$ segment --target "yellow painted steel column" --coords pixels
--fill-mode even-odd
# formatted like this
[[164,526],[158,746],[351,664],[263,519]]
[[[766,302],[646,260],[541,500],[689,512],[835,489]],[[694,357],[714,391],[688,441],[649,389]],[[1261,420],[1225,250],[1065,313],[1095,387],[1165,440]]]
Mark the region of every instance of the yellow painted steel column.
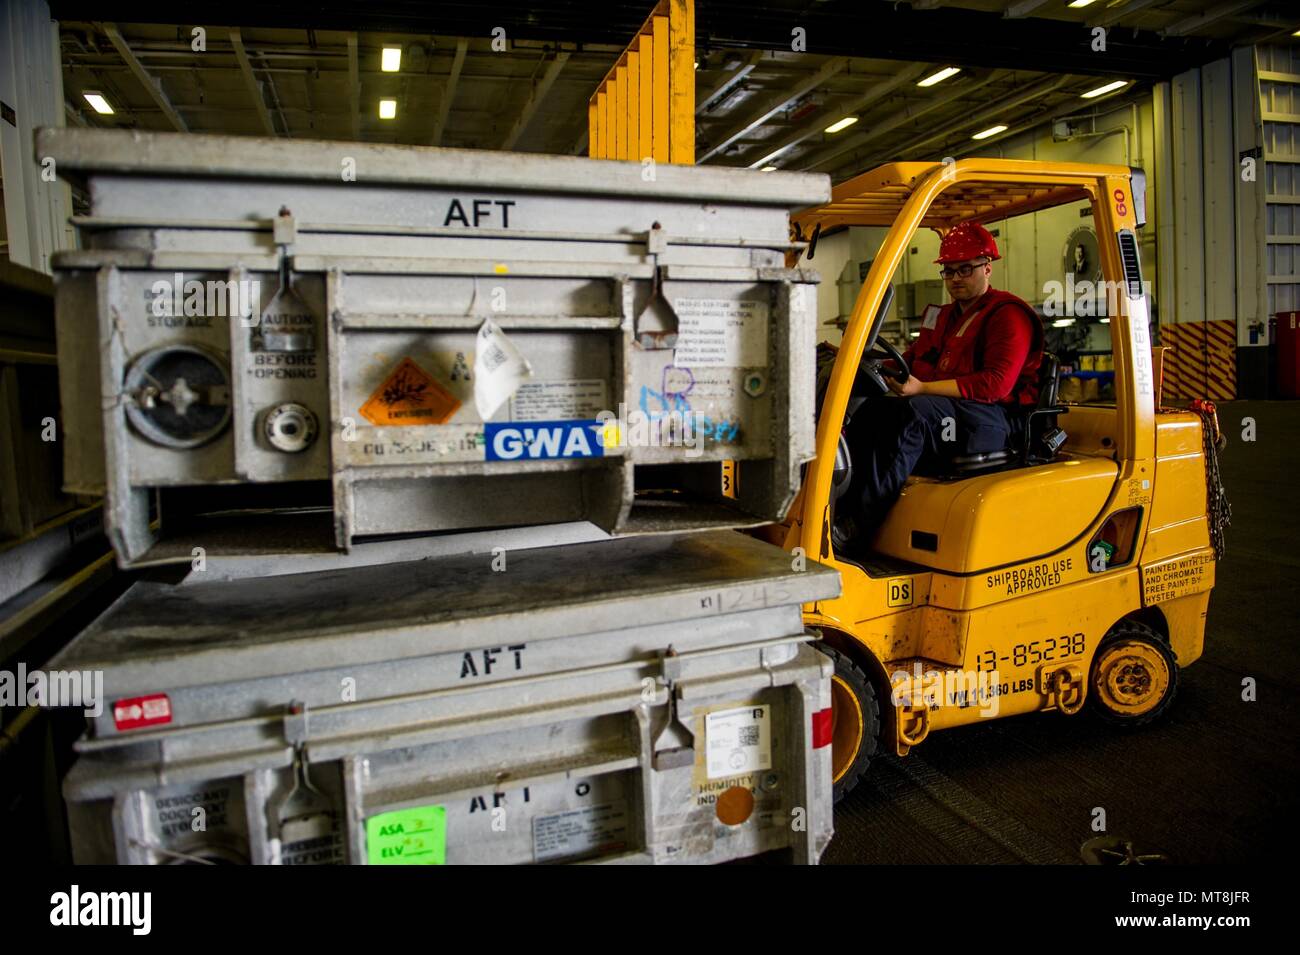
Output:
[[695,164],[695,90],[694,86],[695,68],[695,29],[693,0],[670,0],[669,34],[670,50],[669,116],[670,120],[670,163]]
[[695,163],[695,31],[694,0],[659,0],[635,38],[600,83],[589,104],[588,154],[592,157],[638,161],[652,157],[656,162]]
[[627,85],[626,89],[627,103],[627,137],[628,145],[626,158],[636,161],[641,159],[639,141],[640,126],[639,115],[639,106],[641,85],[640,76],[640,54],[638,49],[630,48],[627,54]]
[[670,131],[669,116],[670,49],[669,42],[669,24],[667,16],[654,16],[653,21],[654,53],[653,101],[652,112],[652,156],[656,162],[669,162],[669,135]]

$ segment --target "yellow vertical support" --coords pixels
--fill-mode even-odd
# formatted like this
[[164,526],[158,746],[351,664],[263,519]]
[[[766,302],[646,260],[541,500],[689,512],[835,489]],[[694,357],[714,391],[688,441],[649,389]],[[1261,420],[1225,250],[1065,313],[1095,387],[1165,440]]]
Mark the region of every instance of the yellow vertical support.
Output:
[[652,155],[656,162],[670,162],[669,141],[670,130],[669,119],[669,86],[670,78],[669,24],[667,16],[655,16],[653,26],[655,52],[654,75],[654,95],[652,129],[653,147]]
[[653,144],[652,140],[654,91],[653,48],[654,42],[652,34],[642,34],[639,38],[640,69],[638,154],[635,158],[640,160],[653,155]]
[[635,40],[627,55],[627,137],[628,143],[627,158],[635,161],[640,159],[641,155],[639,143],[640,126],[639,109],[641,82],[640,77],[640,55],[637,48],[638,44]]
[[614,128],[616,147],[614,156],[618,159],[627,159],[627,110],[626,106],[627,86],[627,67],[621,65],[616,68],[613,86],[615,92],[614,115]]
[[669,32],[670,40],[670,100],[669,104],[670,132],[670,162],[680,164],[695,164],[695,90],[694,86],[695,68],[695,29],[693,0],[670,0]]
[[591,158],[610,158],[639,161],[650,155],[656,162],[695,163],[695,33],[694,0],[659,0],[636,36],[599,85],[592,97],[594,124],[589,122],[588,149]]
[[608,93],[602,89],[597,95],[591,97],[595,104],[595,133],[588,142],[588,151],[592,159],[608,159],[610,153],[604,143],[604,131],[611,128],[606,121]]

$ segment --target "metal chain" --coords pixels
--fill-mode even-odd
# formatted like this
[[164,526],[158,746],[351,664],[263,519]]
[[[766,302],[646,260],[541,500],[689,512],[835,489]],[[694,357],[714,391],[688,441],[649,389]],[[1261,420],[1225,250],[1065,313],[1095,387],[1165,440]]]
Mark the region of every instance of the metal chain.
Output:
[[1190,409],[1201,417],[1207,493],[1207,516],[1210,540],[1217,560],[1221,560],[1225,550],[1224,530],[1231,524],[1231,506],[1222,483],[1219,462],[1219,449],[1226,444],[1220,437],[1215,405],[1211,401],[1197,400],[1191,403]]

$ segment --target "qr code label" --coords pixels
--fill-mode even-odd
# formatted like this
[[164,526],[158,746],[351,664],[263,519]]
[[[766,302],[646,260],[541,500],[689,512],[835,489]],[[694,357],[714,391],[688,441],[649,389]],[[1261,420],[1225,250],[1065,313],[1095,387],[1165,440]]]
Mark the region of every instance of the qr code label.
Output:
[[772,768],[771,747],[771,707],[767,705],[732,708],[708,713],[705,720],[706,754],[706,766],[708,778],[715,779]]
[[502,365],[507,359],[507,357],[502,349],[494,344],[484,351],[482,358],[482,362],[484,369],[488,372],[492,372]]

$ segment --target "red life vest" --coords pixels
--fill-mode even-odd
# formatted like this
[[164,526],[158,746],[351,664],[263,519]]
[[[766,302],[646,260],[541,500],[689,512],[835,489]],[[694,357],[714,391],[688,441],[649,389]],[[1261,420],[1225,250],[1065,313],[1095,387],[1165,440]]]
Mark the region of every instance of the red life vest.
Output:
[[1016,308],[1029,318],[1032,336],[1029,351],[1009,395],[999,403],[1015,405],[1034,405],[1038,396],[1038,376],[1042,358],[1044,331],[1039,316],[1026,302],[1009,292],[991,288],[961,314],[956,315],[956,304],[951,302],[940,309],[933,328],[922,326],[918,337],[906,351],[912,373],[924,381],[958,378],[982,370],[987,318],[1004,305]]

